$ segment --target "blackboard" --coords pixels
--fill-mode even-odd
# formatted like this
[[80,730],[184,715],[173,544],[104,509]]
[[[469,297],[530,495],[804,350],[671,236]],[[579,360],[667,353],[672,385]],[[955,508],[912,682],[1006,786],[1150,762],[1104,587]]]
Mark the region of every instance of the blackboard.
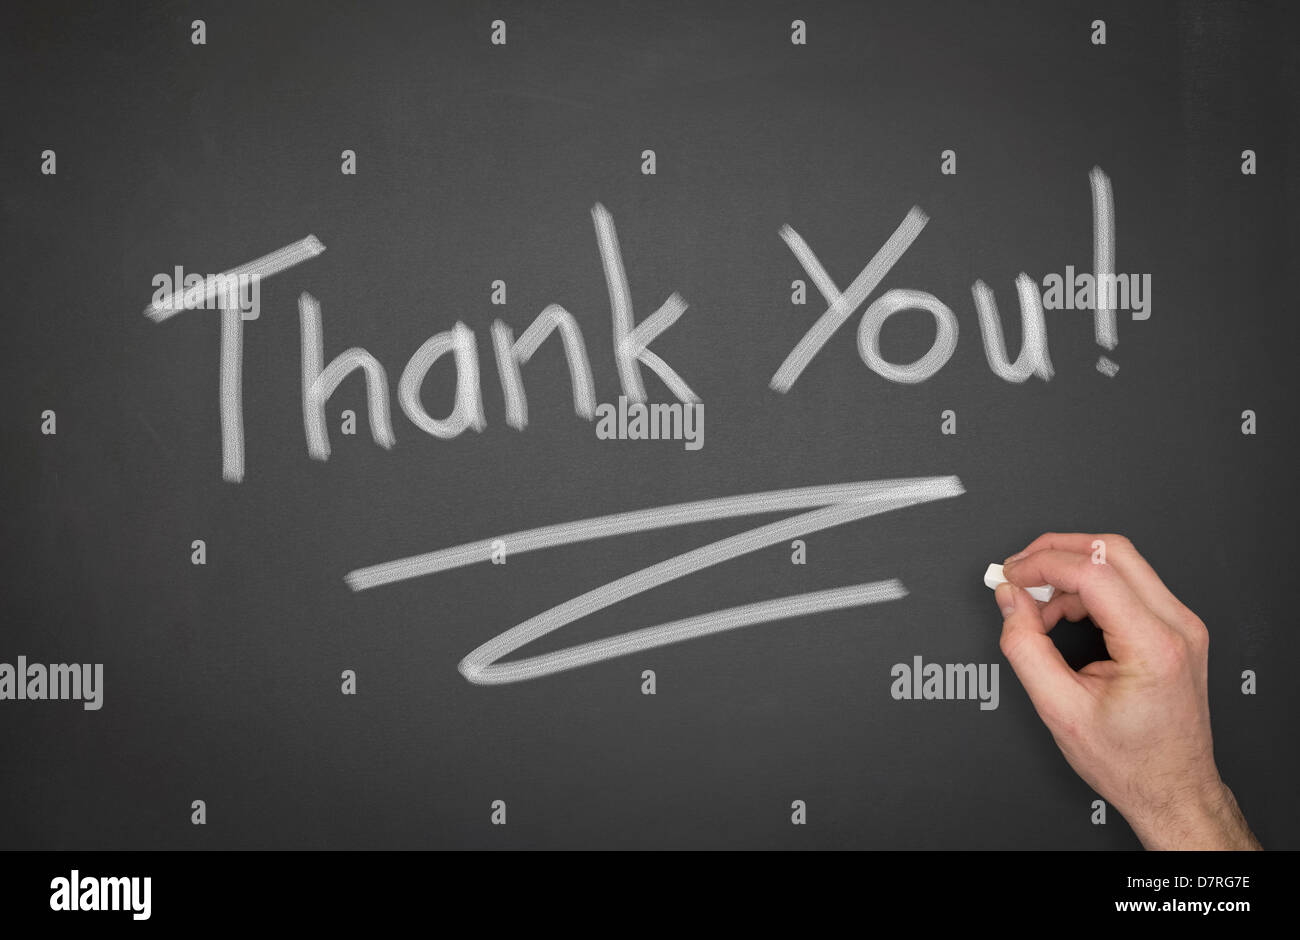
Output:
[[[103,664],[101,708],[64,701],[0,701],[0,844],[8,848],[1137,848],[1121,817],[1092,822],[1093,793],[1066,765],[998,649],[999,617],[982,572],[1046,529],[1127,534],[1211,632],[1210,693],[1219,766],[1265,846],[1297,848],[1298,647],[1292,605],[1295,491],[1296,15],[1284,3],[500,3],[13,5],[5,6],[5,236],[3,661]],[[943,480],[934,494],[763,545],[583,616],[500,661],[541,655],[730,608],[862,584],[887,585],[878,602],[775,619],[518,681],[470,682],[457,664],[507,629],[632,573],[798,514],[757,498],[738,513],[516,553],[516,532],[754,494],[920,478]],[[649,345],[704,405],[703,441],[603,439],[580,413],[558,333],[521,366],[528,426],[511,427],[492,330],[498,320],[518,339],[551,304],[572,315],[589,357],[594,404],[614,406],[627,391],[614,348],[620,333],[598,239],[602,209],[616,233],[636,324],[680,298],[686,310]],[[1022,341],[1016,278],[1094,269],[1098,185],[1113,209],[1115,271],[1149,276],[1145,311],[1118,309],[1108,338],[1091,310],[1044,310],[1052,374],[1007,381],[987,361],[972,285],[991,289],[1012,357]],[[296,245],[297,263],[262,280],[256,319],[240,320],[243,465],[237,483],[223,472],[220,310],[147,316],[160,274],[225,272]],[[454,438],[427,433],[402,409],[398,385],[417,349],[460,322],[473,338],[483,413]],[[951,312],[956,346],[922,382],[870,369],[858,344],[865,308],[891,291],[925,291]],[[356,346],[382,365],[394,446],[376,444],[362,373],[347,376],[323,407],[329,459],[312,459],[303,404],[303,295],[319,310],[325,362]],[[844,292],[916,209],[927,222],[783,392],[772,379],[829,305],[783,231],[803,241],[836,290]],[[1001,665],[999,702],[896,700],[890,668],[913,661]],[[348,574],[464,544],[481,546],[465,566],[353,591]],[[880,361],[909,364],[930,351],[942,316],[908,309],[878,331]],[[450,413],[459,373],[445,355],[417,386],[429,417]],[[1096,632],[1084,622],[1054,634],[1076,666],[1100,655]],[[652,368],[638,366],[650,403],[678,401]]]

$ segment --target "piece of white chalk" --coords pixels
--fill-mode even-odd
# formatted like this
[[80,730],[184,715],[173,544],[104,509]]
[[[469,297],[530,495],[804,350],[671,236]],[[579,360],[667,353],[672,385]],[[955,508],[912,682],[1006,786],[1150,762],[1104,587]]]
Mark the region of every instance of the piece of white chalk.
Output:
[[[984,583],[991,589],[996,589],[998,585],[1007,582],[1003,572],[1003,564],[989,564],[984,577]],[[1037,586],[1025,589],[1033,598],[1044,603],[1050,600],[1054,593],[1054,586]]]

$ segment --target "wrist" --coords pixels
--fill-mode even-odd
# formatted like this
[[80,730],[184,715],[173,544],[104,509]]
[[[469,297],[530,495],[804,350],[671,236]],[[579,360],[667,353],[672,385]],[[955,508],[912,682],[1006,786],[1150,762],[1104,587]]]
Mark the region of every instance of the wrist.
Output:
[[1186,793],[1178,801],[1141,813],[1135,813],[1129,822],[1145,849],[1156,851],[1187,850],[1241,850],[1260,849],[1259,843],[1250,831],[1231,791],[1216,775],[1213,780]]

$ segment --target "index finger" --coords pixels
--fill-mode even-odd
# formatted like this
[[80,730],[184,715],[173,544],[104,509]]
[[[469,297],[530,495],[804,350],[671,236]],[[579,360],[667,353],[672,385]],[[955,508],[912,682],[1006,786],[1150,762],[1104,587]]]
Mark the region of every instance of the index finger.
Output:
[[1044,548],[1004,566],[1004,574],[1009,581],[1022,587],[1046,583],[1069,593],[1077,594],[1088,614],[1106,635],[1108,648],[1116,659],[1132,650],[1144,632],[1149,631],[1153,621],[1159,623],[1120,574],[1110,565],[1094,564],[1089,555]]
[[1061,533],[1049,532],[1038,537],[1013,559],[1046,549],[1052,549],[1083,554],[1095,559],[1100,548],[1102,563],[1114,565],[1148,607],[1168,623],[1175,626],[1191,613],[1168,588],[1130,540],[1121,535],[1111,534]]

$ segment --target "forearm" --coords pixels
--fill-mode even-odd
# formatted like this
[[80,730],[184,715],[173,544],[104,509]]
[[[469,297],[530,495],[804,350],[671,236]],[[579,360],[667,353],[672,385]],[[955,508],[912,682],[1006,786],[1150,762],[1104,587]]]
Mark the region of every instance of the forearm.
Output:
[[1214,785],[1167,806],[1125,815],[1146,850],[1260,850],[1261,845],[1250,830],[1231,790],[1220,780]]

